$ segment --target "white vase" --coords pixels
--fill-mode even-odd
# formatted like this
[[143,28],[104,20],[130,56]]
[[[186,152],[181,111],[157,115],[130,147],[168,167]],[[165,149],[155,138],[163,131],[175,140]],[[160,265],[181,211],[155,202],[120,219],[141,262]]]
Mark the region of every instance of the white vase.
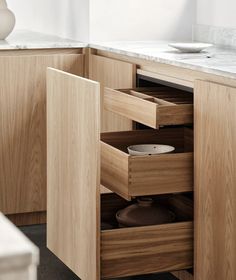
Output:
[[12,31],[15,25],[15,16],[13,12],[8,9],[6,0],[0,0],[0,40],[2,40],[6,38]]

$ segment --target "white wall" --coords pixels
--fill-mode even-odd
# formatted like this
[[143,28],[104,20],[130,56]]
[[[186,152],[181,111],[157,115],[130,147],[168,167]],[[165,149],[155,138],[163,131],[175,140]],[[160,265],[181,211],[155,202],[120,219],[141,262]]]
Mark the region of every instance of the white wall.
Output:
[[84,41],[93,40],[100,41],[123,40],[143,40],[170,39],[187,40],[191,39],[191,31],[195,18],[195,0],[7,0],[9,7],[15,12],[17,21],[16,29],[28,29],[78,40]]
[[9,8],[15,13],[16,17],[16,29],[25,29],[56,35],[63,37],[84,41],[88,41],[89,31],[89,26],[88,22],[89,18],[89,0],[7,0]]
[[236,18],[235,14],[236,10],[236,0],[197,0],[197,23],[200,24],[215,26],[223,27],[236,28]]
[[195,21],[195,0],[90,0],[90,39],[93,40],[105,41],[116,40],[142,40],[169,39],[186,40],[191,39],[192,25]]

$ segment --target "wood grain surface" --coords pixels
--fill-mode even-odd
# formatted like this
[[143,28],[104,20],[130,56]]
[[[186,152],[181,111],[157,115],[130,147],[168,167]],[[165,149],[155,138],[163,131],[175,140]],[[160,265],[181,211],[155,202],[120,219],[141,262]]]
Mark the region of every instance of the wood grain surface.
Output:
[[7,215],[7,218],[13,223],[17,226],[35,225],[38,224],[45,224],[46,222],[46,212],[44,211],[40,212],[24,213]]
[[193,226],[192,222],[184,222],[182,223],[178,223],[145,227],[129,228],[103,231],[101,235],[101,269],[102,277],[109,278],[160,272],[170,271],[192,267],[193,263]]
[[195,280],[232,280],[236,279],[236,178],[236,88],[222,85],[205,81],[197,81],[195,84]]
[[[121,228],[117,228],[110,230],[102,230],[101,235],[101,273],[103,278],[111,278],[131,275],[146,274],[153,272],[160,272],[183,269],[192,267],[193,263],[193,223],[191,222],[193,218],[193,199],[184,195],[176,194],[172,195],[158,196],[155,197],[156,202],[163,205],[175,213],[177,219],[171,224],[167,224],[143,227]],[[101,197],[101,221],[114,224],[116,212],[120,209],[127,207],[131,203],[114,194],[103,194]]]
[[128,119],[118,115],[112,112],[105,110],[103,105],[104,87],[115,88],[129,88],[135,86],[136,70],[136,66],[134,64],[113,59],[103,57],[91,54],[90,58],[89,67],[89,78],[93,80],[98,81],[101,85],[101,106],[102,132],[109,131],[116,131],[131,130],[133,126],[132,121]]
[[42,211],[46,211],[46,70],[47,66],[51,66],[78,74],[83,74],[83,55],[77,54],[45,54],[25,55],[0,56],[0,143],[0,210],[5,214],[10,214]]
[[47,187],[48,191],[47,234],[47,245],[49,249],[83,280],[100,280],[100,167],[100,88],[99,83],[83,78],[50,68],[47,74]]

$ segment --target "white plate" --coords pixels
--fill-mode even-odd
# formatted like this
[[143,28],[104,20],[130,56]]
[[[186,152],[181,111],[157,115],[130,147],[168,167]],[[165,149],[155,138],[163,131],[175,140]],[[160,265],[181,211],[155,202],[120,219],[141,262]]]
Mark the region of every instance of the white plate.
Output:
[[197,43],[192,42],[194,43],[170,43],[169,46],[174,48],[182,52],[187,53],[198,53],[207,48],[208,48],[212,46],[212,44],[200,43],[195,42]]
[[129,146],[128,149],[129,154],[134,156],[151,155],[161,154],[165,153],[169,153],[175,150],[176,149],[172,146],[167,145],[151,144],[139,144],[141,145],[137,145]]

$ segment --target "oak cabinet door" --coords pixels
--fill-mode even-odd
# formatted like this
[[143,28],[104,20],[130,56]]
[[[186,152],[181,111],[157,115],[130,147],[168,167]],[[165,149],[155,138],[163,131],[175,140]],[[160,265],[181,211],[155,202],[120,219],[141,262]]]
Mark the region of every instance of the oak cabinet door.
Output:
[[47,181],[48,197],[47,202],[48,206],[47,215],[47,245],[52,252],[59,258],[74,272],[83,280],[95,280],[99,279],[100,271],[100,215],[100,187],[100,87],[99,83],[92,81],[54,69],[48,69],[47,80]]
[[53,66],[77,74],[83,74],[83,55],[75,54],[38,54],[40,55],[4,56],[0,56],[0,211],[6,214],[24,213],[31,212],[46,211],[46,70],[47,66]]
[[118,88],[122,89],[127,88],[134,87],[136,78],[136,66],[130,63],[108,58],[96,55],[90,55],[89,78],[93,80],[98,81],[101,85],[101,108],[102,106],[101,115],[102,124],[101,131],[104,132],[119,131],[132,130],[132,122],[131,120],[112,112],[105,110],[103,105],[103,101],[104,87],[114,88],[112,89]]
[[195,280],[229,280],[236,279],[236,173],[236,88],[205,81],[197,81],[195,85],[195,217],[196,221],[195,228]]

